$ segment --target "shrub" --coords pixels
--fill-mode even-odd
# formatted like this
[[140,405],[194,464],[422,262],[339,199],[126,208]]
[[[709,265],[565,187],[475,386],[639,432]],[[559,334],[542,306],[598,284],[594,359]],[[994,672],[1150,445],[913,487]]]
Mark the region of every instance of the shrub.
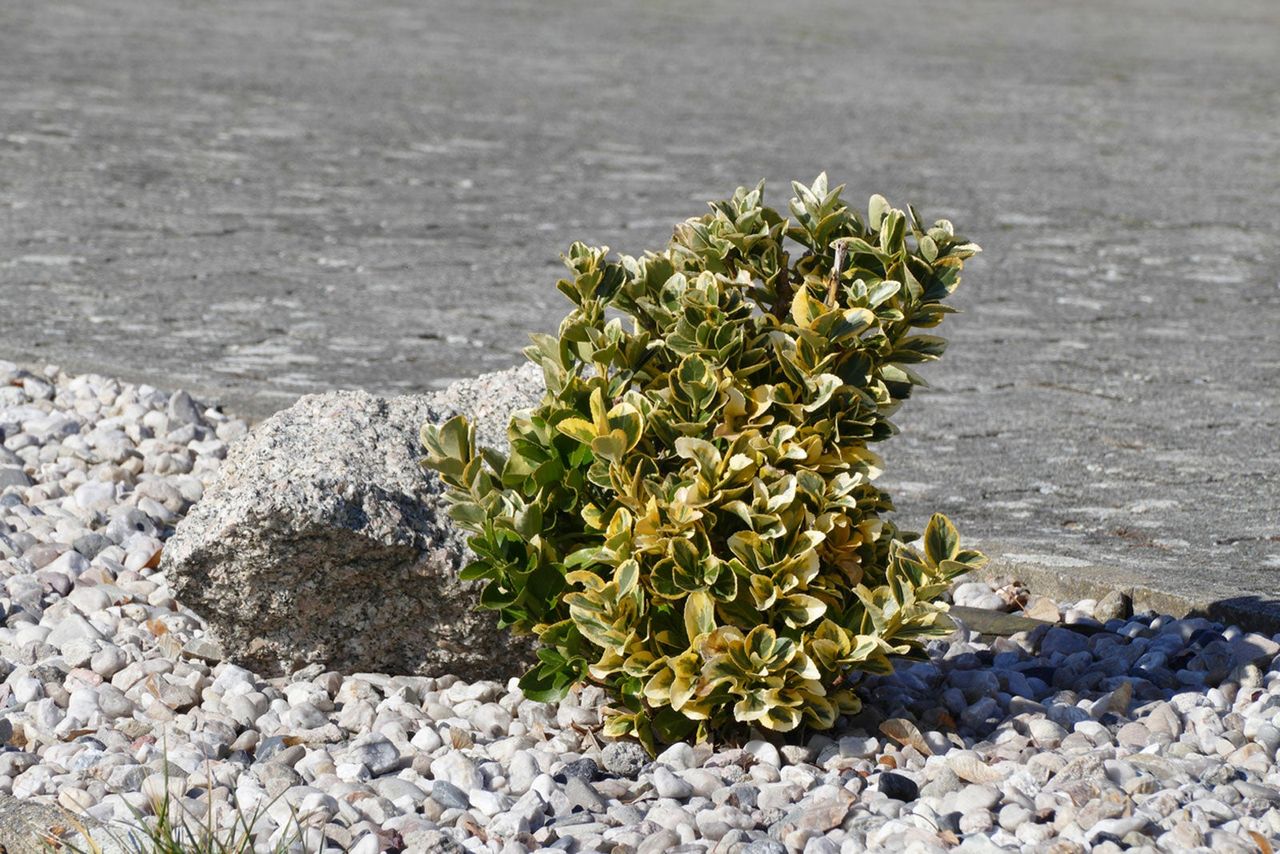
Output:
[[795,183],[790,220],[763,204],[763,183],[711,205],[711,212],[678,225],[665,251],[608,261],[607,250],[574,243],[564,260],[571,274],[556,285],[575,305],[555,335],[536,334],[524,354],[542,368],[547,389],[539,406],[510,419],[510,455],[475,446],[473,430],[462,417],[422,429],[427,465],[441,473],[455,521],[468,532],[476,558],[461,576],[485,581],[480,606],[498,611],[501,624],[540,636],[539,662],[519,683],[529,697],[553,702],[584,679],[607,688],[606,735],[636,735],[647,747],[684,738],[739,735],[751,725],[772,731],[832,727],[839,714],[858,711],[857,672],[890,673],[890,656],[919,656],[925,639],[947,632],[938,619],[947,607],[936,600],[952,580],[985,560],[975,551],[961,550],[956,529],[941,515],[930,520],[919,552],[885,515],[893,504],[874,484],[881,462],[868,446],[895,432],[888,418],[921,380],[912,367],[942,354],[943,339],[911,330],[937,326],[952,309],[942,302],[957,286],[963,261],[979,251],[942,219],[929,227],[873,195],[865,220],[846,206],[823,174],[810,187]]

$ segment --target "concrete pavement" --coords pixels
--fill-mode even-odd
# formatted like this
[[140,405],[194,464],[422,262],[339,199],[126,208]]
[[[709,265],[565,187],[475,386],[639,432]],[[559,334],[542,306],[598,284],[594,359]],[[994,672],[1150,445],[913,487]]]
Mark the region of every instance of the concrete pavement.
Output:
[[942,509],[1007,568],[1064,591],[1122,586],[1162,609],[1202,608],[1280,627],[1280,244],[1280,7],[1269,0],[1080,2],[1036,0],[847,4],[831,0],[616,4],[568,0],[490,4],[450,2],[71,0],[60,4],[9,4],[0,11],[0,358],[60,364],[197,392],[259,417],[307,392],[351,386],[389,394],[424,389],[515,362],[528,330],[553,330],[567,305],[554,289],[559,253],[575,238],[634,252],[662,243],[672,224],[741,184],[768,177],[774,205],[785,208],[787,181],[826,170],[860,202],[873,191],[954,221],[987,251],[971,265],[947,330],[953,350],[927,373],[934,387],[902,410],[886,476],[906,520],[922,524],[931,510]]

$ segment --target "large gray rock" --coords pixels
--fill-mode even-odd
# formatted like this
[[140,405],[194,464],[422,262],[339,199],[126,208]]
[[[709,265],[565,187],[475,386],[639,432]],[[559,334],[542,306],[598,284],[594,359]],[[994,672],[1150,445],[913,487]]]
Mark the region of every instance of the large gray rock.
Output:
[[475,611],[480,584],[457,580],[466,546],[445,515],[439,478],[420,467],[419,429],[427,419],[438,422],[461,410],[475,418],[481,442],[503,442],[509,413],[535,404],[541,392],[541,374],[530,365],[466,381],[437,394],[385,399],[355,390],[308,396],[263,422],[232,448],[220,476],[178,526],[165,548],[162,566],[181,601],[201,615],[232,660],[266,674],[286,673],[311,664],[348,672],[365,671],[503,679],[523,672],[533,660],[533,639],[497,629],[495,614]]

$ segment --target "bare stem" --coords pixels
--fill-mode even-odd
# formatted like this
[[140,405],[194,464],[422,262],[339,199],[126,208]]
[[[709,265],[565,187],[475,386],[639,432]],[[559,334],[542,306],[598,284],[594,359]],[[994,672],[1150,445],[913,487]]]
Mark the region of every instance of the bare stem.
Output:
[[835,308],[836,302],[837,288],[841,271],[844,265],[847,250],[844,242],[838,242],[835,246],[835,252],[833,265],[827,298],[827,304],[831,307]]

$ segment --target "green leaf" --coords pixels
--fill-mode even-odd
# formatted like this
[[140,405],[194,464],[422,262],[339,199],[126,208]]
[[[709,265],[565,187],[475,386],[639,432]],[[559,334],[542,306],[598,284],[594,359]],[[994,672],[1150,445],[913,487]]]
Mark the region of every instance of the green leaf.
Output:
[[867,226],[874,230],[880,230],[882,222],[887,213],[891,210],[891,206],[885,197],[878,194],[874,194],[870,198],[868,205],[868,213]]
[[487,517],[486,511],[480,505],[470,502],[458,502],[448,507],[448,515],[464,529],[472,531],[480,531]]
[[477,561],[469,564],[458,572],[458,577],[460,581],[469,581],[485,579],[489,579],[493,577],[495,573],[494,567],[484,562]]
[[638,587],[640,572],[640,563],[632,558],[621,562],[615,572],[615,580],[618,586],[618,594],[620,598],[628,595]]
[[527,582],[527,590],[538,602],[543,603],[553,601],[560,592],[565,589],[565,576],[555,565],[548,563],[542,563],[530,575]]
[[760,725],[767,729],[779,732],[788,732],[795,729],[801,722],[801,714],[796,708],[780,706],[771,706],[759,719]]
[[860,335],[877,323],[877,317],[873,312],[865,308],[852,308],[841,312],[841,321],[828,337],[838,342],[843,341],[852,336]]
[[591,422],[578,418],[568,418],[557,423],[556,427],[559,432],[587,445],[591,444],[597,434],[594,426]]
[[709,634],[715,629],[714,606],[714,600],[708,592],[699,590],[689,594],[684,607],[684,619],[687,636],[692,644],[701,636]]
[[459,415],[448,420],[435,431],[433,444],[445,458],[467,461],[472,457],[474,446],[473,432],[465,416]]
[[825,309],[823,305],[809,296],[806,289],[802,287],[796,291],[791,306],[791,316],[794,323],[804,329],[810,328],[814,321],[822,314]]
[[784,597],[781,601],[780,614],[790,628],[800,628],[808,625],[822,616],[826,610],[826,605],[821,600],[806,594],[794,593]]
[[921,255],[925,260],[931,263],[937,258],[938,252],[938,248],[936,242],[930,237],[926,235],[919,238],[919,247]]
[[556,703],[564,699],[575,680],[576,674],[567,665],[553,666],[543,662],[530,669],[519,681],[519,687],[524,695],[535,702]]
[[926,555],[931,564],[936,566],[947,560],[953,560],[959,552],[960,537],[957,531],[948,518],[941,514],[933,514],[922,537]]
[[824,697],[810,694],[806,699],[803,715],[807,723],[817,729],[824,730],[829,729],[835,725],[838,715],[838,711],[835,705]]
[[905,231],[905,217],[901,211],[895,209],[889,211],[881,224],[880,237],[880,245],[883,252],[890,253],[896,253],[901,249]]
[[625,435],[620,431],[613,431],[605,435],[599,436],[591,441],[591,451],[599,458],[613,462],[620,461],[628,449],[628,441]]
[[869,307],[874,309],[897,294],[901,288],[901,283],[893,280],[882,280],[872,285],[868,290],[867,299]]
[[695,461],[702,472],[709,476],[714,475],[718,469],[721,461],[721,454],[712,443],[704,439],[686,436],[682,436],[676,439],[674,444],[677,455],[682,458]]
[[691,720],[669,708],[663,708],[653,715],[652,723],[655,734],[665,743],[669,744],[686,739],[696,726],[695,721]]

